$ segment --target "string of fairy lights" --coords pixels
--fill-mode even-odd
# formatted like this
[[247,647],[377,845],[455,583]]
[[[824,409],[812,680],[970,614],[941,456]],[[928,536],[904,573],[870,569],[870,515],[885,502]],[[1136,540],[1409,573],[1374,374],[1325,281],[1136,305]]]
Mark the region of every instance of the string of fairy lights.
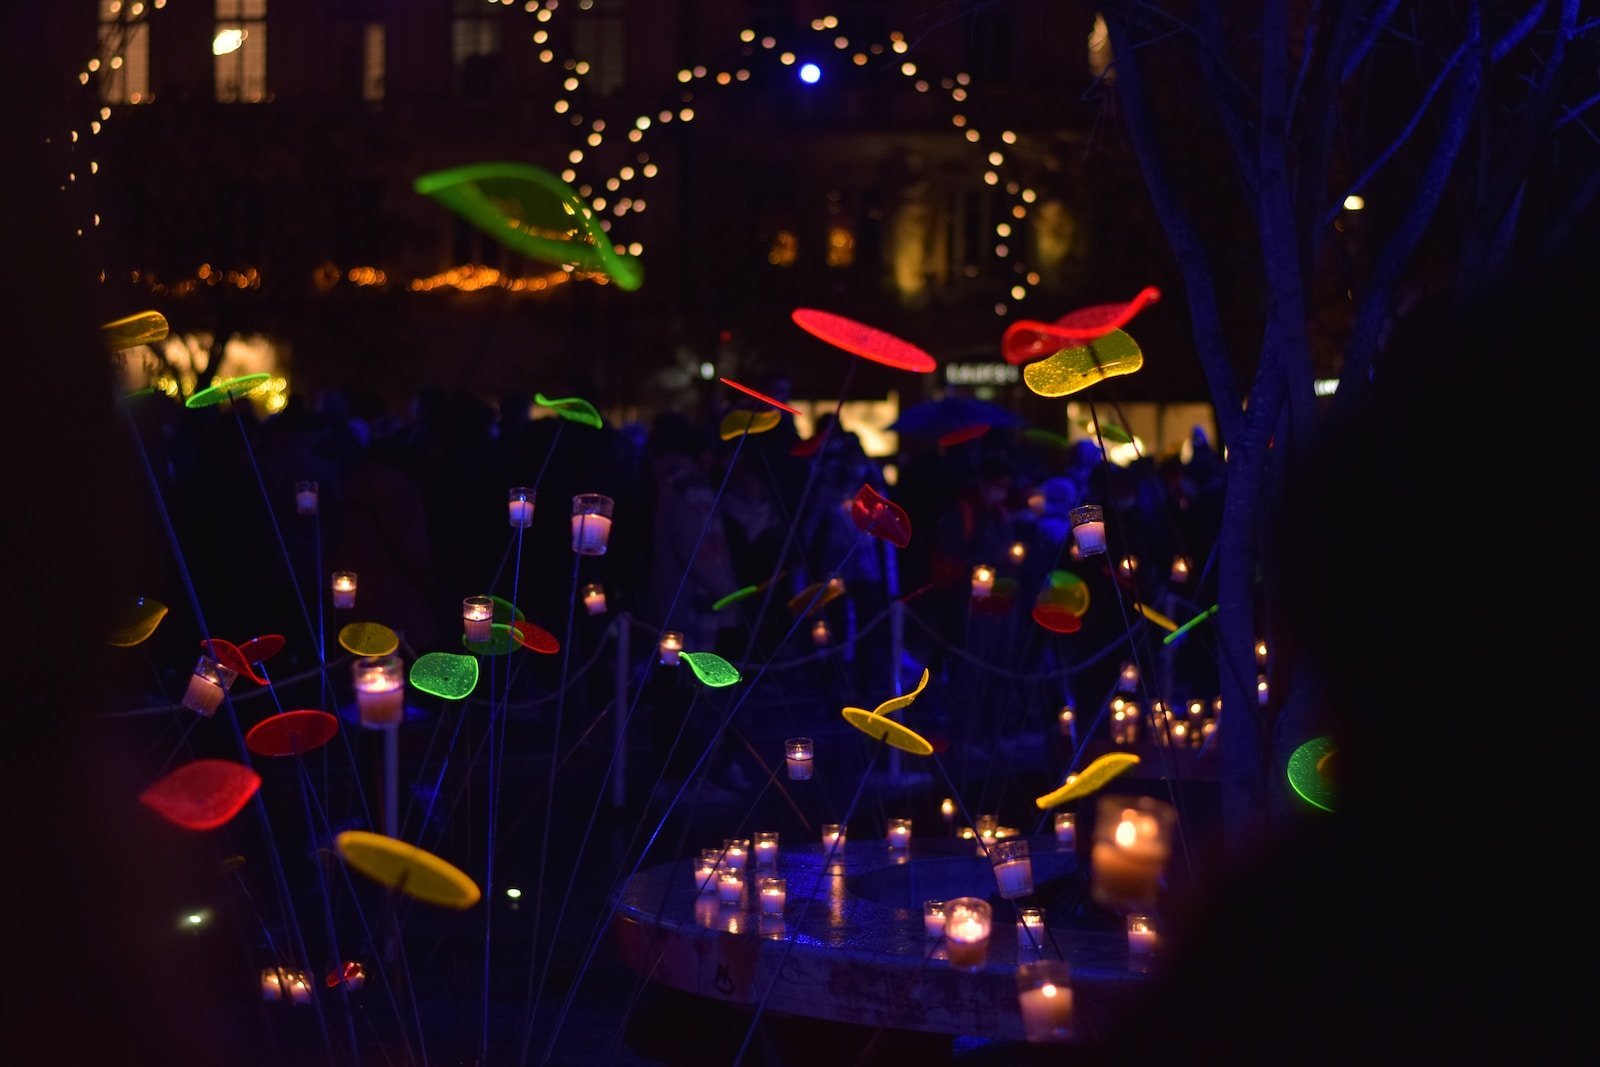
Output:
[[[888,31],[886,42],[854,43],[835,15],[812,18],[808,29],[818,40],[792,44],[747,28],[739,31],[739,63],[715,70],[701,63],[677,71],[680,88],[676,105],[611,124],[605,117],[587,118],[576,110],[575,96],[596,68],[587,58],[561,58],[562,80],[551,109],[583,132],[581,144],[568,150],[560,178],[575,185],[609,234],[614,220],[645,212],[650,204],[641,186],[662,173],[646,143],[670,125],[694,122],[696,87],[728,88],[751,80],[751,61],[774,60],[783,68],[801,67],[802,81],[815,82],[823,76],[817,59],[836,54],[858,69],[897,56],[906,57],[893,70],[919,94],[935,92],[935,84],[909,55],[910,47],[902,31]],[[960,72],[938,80],[937,89],[951,104],[950,122],[983,156],[982,183],[1006,194],[1005,217],[994,224],[990,255],[1010,264],[1013,280],[1004,299],[994,305],[996,315],[1004,317],[1042,281],[1038,272],[1030,269],[1014,247],[1038,192],[1010,175],[1017,170],[1010,155],[1019,138],[1009,128],[987,138],[967,115],[972,79],[967,72]],[[167,0],[106,0],[102,20],[101,53],[86,60],[75,76],[81,87],[124,67],[126,39],[133,28],[167,5]],[[475,291],[487,288],[522,294],[544,293],[573,278],[572,272],[512,277],[487,266],[465,264],[406,282],[409,291]],[[551,27],[561,0],[526,0],[520,6],[537,24],[531,35],[541,65],[558,62]],[[599,178],[581,181],[580,166],[618,134],[637,148]],[[366,266],[343,268],[330,264],[317,270],[358,287],[385,286],[390,278],[381,268]],[[99,135],[115,113],[103,101],[84,131],[69,130],[73,160],[80,158],[79,142]],[[194,278],[158,283],[147,271],[144,282],[152,292],[181,294],[209,281],[202,272]],[[63,189],[101,174],[98,158],[69,166]],[[75,233],[79,238],[102,225],[100,213],[88,209]],[[645,251],[641,241],[617,245],[617,251],[639,256]],[[576,0],[577,12],[592,11],[594,0]],[[485,0],[488,5],[512,7],[517,0]],[[99,271],[99,282],[107,282],[107,271]],[[802,53],[819,57],[801,62]]]

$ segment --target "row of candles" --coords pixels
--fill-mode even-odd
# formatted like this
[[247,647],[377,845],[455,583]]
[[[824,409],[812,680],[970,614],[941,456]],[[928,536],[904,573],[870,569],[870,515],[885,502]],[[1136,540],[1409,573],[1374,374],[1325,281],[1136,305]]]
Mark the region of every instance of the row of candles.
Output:
[[[581,493],[572,498],[572,550],[581,555],[604,555],[607,549],[613,514],[614,502],[610,497],[596,493]],[[513,487],[508,492],[508,521],[513,527],[526,528],[531,526],[536,504],[536,491],[528,487]],[[300,481],[295,484],[296,512],[303,517],[319,515],[319,484],[314,481]]]

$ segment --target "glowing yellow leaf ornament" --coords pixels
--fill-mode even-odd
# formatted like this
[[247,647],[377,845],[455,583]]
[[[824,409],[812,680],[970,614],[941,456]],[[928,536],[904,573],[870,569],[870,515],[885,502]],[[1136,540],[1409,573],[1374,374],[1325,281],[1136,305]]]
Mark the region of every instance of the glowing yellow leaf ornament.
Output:
[[147,310],[100,325],[101,337],[112,352],[119,351],[164,340],[169,334],[169,321],[158,311]]
[[353,830],[340,833],[335,841],[339,853],[347,864],[369,878],[422,902],[456,910],[468,909],[481,898],[481,890],[469,876],[440,857],[393,838],[366,831]]
[[722,440],[727,441],[743,435],[753,435],[769,431],[778,425],[782,417],[782,413],[775,409],[757,410],[737,410],[729,412],[722,420],[719,433]]
[[355,622],[347,625],[341,629],[338,635],[339,644],[346,650],[354,655],[368,657],[385,656],[397,651],[399,644],[398,634],[392,629],[382,624],[373,622]]
[[1084,345],[1064,349],[1043,360],[1027,365],[1023,368],[1023,379],[1028,388],[1038,395],[1049,398],[1068,396],[1106,378],[1134,373],[1143,366],[1143,353],[1131,336],[1119,330],[1110,333]]
[[871,713],[862,708],[848,707],[842,708],[842,715],[848,723],[870,736],[883,740],[892,746],[915,755],[930,755],[933,751],[932,745],[918,733],[886,716],[910,706],[926,687],[930,676],[929,670],[925,669],[914,691],[891,698],[880,704]]
[[1080,773],[1068,775],[1063,785],[1057,789],[1035,799],[1036,806],[1042,811],[1088,795],[1099,789],[1116,777],[1140,763],[1140,757],[1130,753],[1108,753],[1095,760]]

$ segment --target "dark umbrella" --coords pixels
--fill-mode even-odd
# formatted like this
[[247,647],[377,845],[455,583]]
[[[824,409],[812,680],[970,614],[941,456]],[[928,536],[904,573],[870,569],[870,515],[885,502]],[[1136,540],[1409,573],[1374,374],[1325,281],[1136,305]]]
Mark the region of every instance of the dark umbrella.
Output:
[[939,436],[961,429],[980,424],[998,428],[1014,427],[1023,424],[1023,419],[1014,412],[989,402],[965,396],[950,395],[937,400],[921,402],[904,410],[889,429],[902,434],[920,434]]

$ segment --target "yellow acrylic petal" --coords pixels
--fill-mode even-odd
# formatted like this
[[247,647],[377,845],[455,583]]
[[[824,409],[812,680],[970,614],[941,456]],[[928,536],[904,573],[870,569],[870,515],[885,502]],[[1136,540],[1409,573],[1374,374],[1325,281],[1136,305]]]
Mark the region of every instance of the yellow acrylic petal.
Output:
[[919,682],[913,691],[893,698],[880,704],[871,714],[885,716],[909,706],[921,693],[928,683],[930,675],[929,670],[925,668]]
[[354,655],[369,657],[388,655],[396,651],[399,645],[398,633],[385,625],[373,622],[355,622],[347,625],[341,629],[338,635],[339,645]]
[[167,338],[169,331],[169,321],[158,311],[148,310],[102,324],[100,328],[102,339],[109,349],[114,352],[157,342]]
[[130,604],[123,607],[117,614],[112,628],[106,638],[107,643],[119,647],[133,647],[148,639],[168,612],[168,607],[150,597],[139,597]]
[[759,411],[734,410],[730,412],[723,418],[720,428],[720,436],[722,440],[727,441],[746,434],[755,434],[768,431],[776,427],[780,422],[782,413],[775,409],[764,409]]
[[842,710],[842,715],[848,723],[872,737],[913,755],[923,756],[932,755],[933,746],[918,733],[892,719],[869,713],[859,708],[847,707]]
[[1064,349],[1043,360],[1026,365],[1023,369],[1024,382],[1030,390],[1041,396],[1052,398],[1070,395],[1106,378],[1134,373],[1143,366],[1142,351],[1134,340],[1123,331],[1116,330],[1084,345]]
[[1169,618],[1143,603],[1136,602],[1135,607],[1146,619],[1169,632],[1175,631],[1178,624]]
[[438,856],[396,839],[367,831],[349,830],[336,835],[335,843],[339,853],[347,864],[369,878],[422,902],[456,910],[471,908],[481,897],[481,891],[471,877]]
[[1041,811],[1091,794],[1116,777],[1140,763],[1140,757],[1134,754],[1113,752],[1103,755],[1094,761],[1080,773],[1069,774],[1061,787],[1034,800],[1036,805]]

